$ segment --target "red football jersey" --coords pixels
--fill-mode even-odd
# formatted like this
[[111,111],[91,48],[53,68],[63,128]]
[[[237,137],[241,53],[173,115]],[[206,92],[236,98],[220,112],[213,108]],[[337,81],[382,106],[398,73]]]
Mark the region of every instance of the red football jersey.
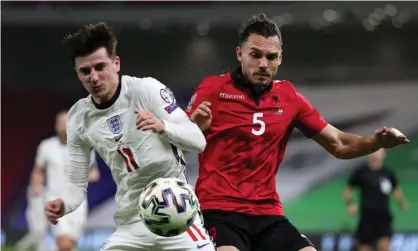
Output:
[[298,128],[308,137],[312,137],[323,129],[327,123],[306,99],[301,95],[297,93],[293,85],[288,81],[273,81],[269,87],[258,95],[238,77],[238,73],[235,72],[220,76],[212,76],[205,78],[195,91],[186,110],[189,116],[202,101],[211,101],[212,122],[209,128],[204,132],[207,142],[205,151],[199,154],[199,176],[195,188],[202,210],[215,209],[253,214],[282,215],[283,211],[279,197],[276,190],[276,174],[285,152],[289,137],[294,127]]

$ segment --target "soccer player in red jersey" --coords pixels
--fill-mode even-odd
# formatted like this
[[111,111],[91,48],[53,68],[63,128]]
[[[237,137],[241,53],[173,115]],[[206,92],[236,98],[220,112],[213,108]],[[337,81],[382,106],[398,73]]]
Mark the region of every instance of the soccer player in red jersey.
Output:
[[249,20],[239,35],[239,44],[236,49],[236,55],[241,67],[225,75],[208,77],[203,80],[194,93],[187,109],[188,114],[204,133],[207,143],[205,151],[199,155],[199,175],[196,187],[206,227],[212,235],[219,251],[248,251],[252,250],[267,251],[311,251],[315,250],[311,242],[294,227],[283,214],[283,208],[276,190],[276,181],[275,176],[281,163],[290,134],[295,127],[301,130],[307,138],[311,138],[337,158],[345,159],[354,158],[369,154],[381,148],[389,148],[410,142],[404,135],[398,136],[391,132],[391,128],[377,129],[374,135],[365,137],[340,131],[325,121],[307,99],[297,92],[291,82],[273,80],[282,59],[282,41],[281,34],[276,24],[268,19],[262,14]]

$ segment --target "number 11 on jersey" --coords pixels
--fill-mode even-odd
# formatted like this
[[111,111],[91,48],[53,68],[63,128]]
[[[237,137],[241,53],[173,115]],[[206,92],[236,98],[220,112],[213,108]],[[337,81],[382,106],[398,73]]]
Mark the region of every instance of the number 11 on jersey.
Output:
[[123,144],[119,144],[117,152],[118,152],[123,159],[125,163],[127,169],[130,174],[133,170],[135,170],[139,168],[139,166],[137,162],[131,149],[127,146]]

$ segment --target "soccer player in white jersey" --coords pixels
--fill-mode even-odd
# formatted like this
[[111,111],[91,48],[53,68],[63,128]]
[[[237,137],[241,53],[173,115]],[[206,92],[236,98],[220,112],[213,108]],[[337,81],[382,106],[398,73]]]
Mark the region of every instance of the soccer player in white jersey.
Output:
[[93,147],[111,169],[117,188],[115,199],[118,207],[115,214],[116,230],[104,244],[101,250],[111,251],[152,250],[191,251],[195,250],[214,251],[214,248],[199,216],[189,230],[177,236],[168,238],[155,235],[146,228],[139,216],[139,195],[147,184],[157,178],[166,177],[174,177],[186,181],[185,168],[182,151],[202,152],[206,145],[205,138],[197,125],[190,121],[182,109],[177,107],[173,93],[163,84],[153,78],[139,78],[119,74],[120,60],[116,53],[117,39],[105,23],[89,24],[74,34],[65,37],[64,42],[70,49],[74,67],[79,79],[90,95],[78,101],[69,112],[67,124],[68,143],[70,158],[68,173],[69,177],[63,196],[59,199],[47,202],[46,213],[50,222],[59,224],[60,217],[70,213],[78,207],[85,197],[87,186],[89,148]]
[[[44,251],[46,247],[42,244],[47,228],[47,222],[44,210],[46,200],[52,200],[60,197],[64,188],[67,177],[67,172],[69,156],[66,143],[67,139],[66,127],[67,111],[61,111],[56,117],[55,128],[57,135],[42,141],[38,147],[34,167],[31,175],[31,179],[28,190],[28,207],[26,213],[29,228],[29,232],[18,244],[18,250],[24,250],[33,245],[39,250]],[[59,224],[51,226],[52,232],[56,238],[56,246],[58,250],[73,250],[76,246],[77,240],[83,233],[85,223],[87,218],[88,206],[87,201],[83,200],[80,207],[71,214],[63,217]],[[91,169],[88,180],[95,183],[99,178],[99,172],[96,163],[94,151],[90,151],[89,158],[89,166]],[[44,188],[46,182],[46,190]]]

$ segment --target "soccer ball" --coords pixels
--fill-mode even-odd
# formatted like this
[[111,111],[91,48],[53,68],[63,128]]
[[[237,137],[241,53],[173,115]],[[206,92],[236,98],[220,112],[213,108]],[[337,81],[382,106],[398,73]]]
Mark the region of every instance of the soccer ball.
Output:
[[175,236],[180,234],[187,230],[193,223],[198,213],[199,207],[197,198],[192,187],[186,183],[176,178],[158,178],[147,185],[141,194],[139,199],[140,215],[146,227],[152,232],[160,236],[169,237]]

